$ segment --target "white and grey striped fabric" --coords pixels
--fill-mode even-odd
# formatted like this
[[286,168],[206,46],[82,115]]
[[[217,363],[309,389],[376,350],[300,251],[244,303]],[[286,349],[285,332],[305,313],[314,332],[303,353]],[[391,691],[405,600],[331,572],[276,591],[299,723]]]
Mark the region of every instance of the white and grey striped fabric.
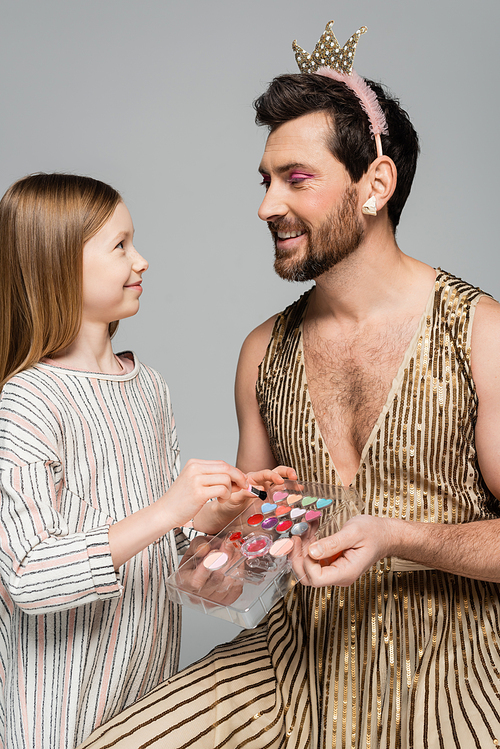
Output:
[[109,525],[159,498],[179,473],[179,453],[168,388],[159,374],[136,361],[132,371],[121,376],[75,371],[42,363],[12,378],[3,389],[0,403],[0,745],[6,749],[67,749],[82,741],[96,726],[139,698],[177,670],[180,632],[180,609],[166,598],[165,580],[177,564],[177,550],[186,540],[181,531],[171,532],[123,566],[117,575],[114,570],[107,539]]

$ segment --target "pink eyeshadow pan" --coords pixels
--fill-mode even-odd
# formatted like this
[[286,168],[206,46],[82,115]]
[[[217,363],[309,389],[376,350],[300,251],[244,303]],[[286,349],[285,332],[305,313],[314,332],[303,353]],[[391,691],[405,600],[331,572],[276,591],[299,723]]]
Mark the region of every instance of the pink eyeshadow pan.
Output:
[[288,495],[288,493],[283,491],[278,491],[273,494],[273,500],[274,502],[278,502],[284,500]]
[[322,514],[321,511],[313,510],[311,510],[306,512],[305,516],[305,520],[307,521],[311,521],[321,517]]
[[214,570],[220,569],[228,560],[228,556],[226,553],[218,551],[213,551],[203,560],[203,564],[207,569]]
[[292,550],[293,546],[293,541],[289,538],[284,539],[278,539],[271,547],[269,552],[272,556],[276,557],[283,556],[287,554]]
[[266,539],[261,537],[257,537],[256,539],[252,539],[245,544],[245,550],[254,554],[260,552],[264,550],[266,546]]

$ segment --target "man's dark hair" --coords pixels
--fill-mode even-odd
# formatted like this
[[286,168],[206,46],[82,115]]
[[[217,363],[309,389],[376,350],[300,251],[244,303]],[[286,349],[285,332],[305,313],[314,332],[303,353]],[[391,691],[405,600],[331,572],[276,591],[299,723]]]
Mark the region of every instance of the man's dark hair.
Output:
[[[370,132],[368,118],[355,94],[344,83],[316,74],[285,74],[274,79],[266,90],[254,103],[257,124],[267,126],[272,132],[284,123],[310,113],[323,111],[331,118],[332,126],[331,135],[327,144],[335,158],[343,164],[353,181],[357,184],[377,156],[375,141]],[[395,231],[399,221],[401,212],[409,195],[415,172],[419,149],[418,136],[407,114],[400,106],[398,100],[388,95],[382,86],[370,80],[364,79],[376,95],[387,120],[389,135],[381,135],[383,152],[393,160],[397,169],[397,185],[394,193],[388,203],[388,215]]]

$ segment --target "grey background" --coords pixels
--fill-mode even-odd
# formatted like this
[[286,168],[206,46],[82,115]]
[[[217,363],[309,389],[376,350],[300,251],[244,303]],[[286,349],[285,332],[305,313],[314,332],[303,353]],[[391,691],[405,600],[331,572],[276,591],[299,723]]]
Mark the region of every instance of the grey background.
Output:
[[[262,194],[257,169],[266,135],[255,127],[251,102],[276,74],[297,70],[290,44],[295,37],[310,52],[330,19],[335,19],[335,33],[341,45],[361,24],[369,27],[359,44],[355,65],[356,72],[386,83],[409,113],[421,137],[422,153],[415,185],[397,237],[404,252],[451,271],[500,298],[500,282],[497,246],[499,149],[498,34],[500,7],[498,0],[377,0],[336,1],[240,0],[1,0],[0,5],[0,192],[20,176],[37,171],[63,171],[93,175],[119,188],[135,220],[137,249],[150,260],[139,316],[121,323],[115,349],[133,348],[141,359],[163,373],[170,385],[184,460],[190,457],[236,459],[237,429],[233,403],[233,381],[239,350],[247,332],[301,294],[302,286],[278,280],[272,271],[272,240],[256,213]],[[187,664],[240,630],[234,626],[186,609],[181,664]]]

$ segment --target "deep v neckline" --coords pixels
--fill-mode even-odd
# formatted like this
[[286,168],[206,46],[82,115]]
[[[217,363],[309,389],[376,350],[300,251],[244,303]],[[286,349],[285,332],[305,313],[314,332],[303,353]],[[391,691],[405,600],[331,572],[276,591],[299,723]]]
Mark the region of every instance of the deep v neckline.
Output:
[[299,326],[298,353],[304,365],[305,383],[307,394],[307,402],[310,409],[310,414],[316,425],[317,435],[323,442],[325,454],[327,455],[334,473],[342,486],[352,486],[356,479],[370,449],[379,431],[387,413],[394,401],[395,396],[400,386],[401,380],[410,360],[414,356],[417,343],[425,329],[427,320],[434,306],[437,284],[441,271],[437,269],[435,279],[424,309],[414,333],[404,354],[388,393],[386,400],[362,450],[357,468],[349,483],[345,483],[334,463],[328,444],[324,438],[316,418],[308,384],[307,365],[304,348],[304,332],[303,328],[308,306],[309,299]]

